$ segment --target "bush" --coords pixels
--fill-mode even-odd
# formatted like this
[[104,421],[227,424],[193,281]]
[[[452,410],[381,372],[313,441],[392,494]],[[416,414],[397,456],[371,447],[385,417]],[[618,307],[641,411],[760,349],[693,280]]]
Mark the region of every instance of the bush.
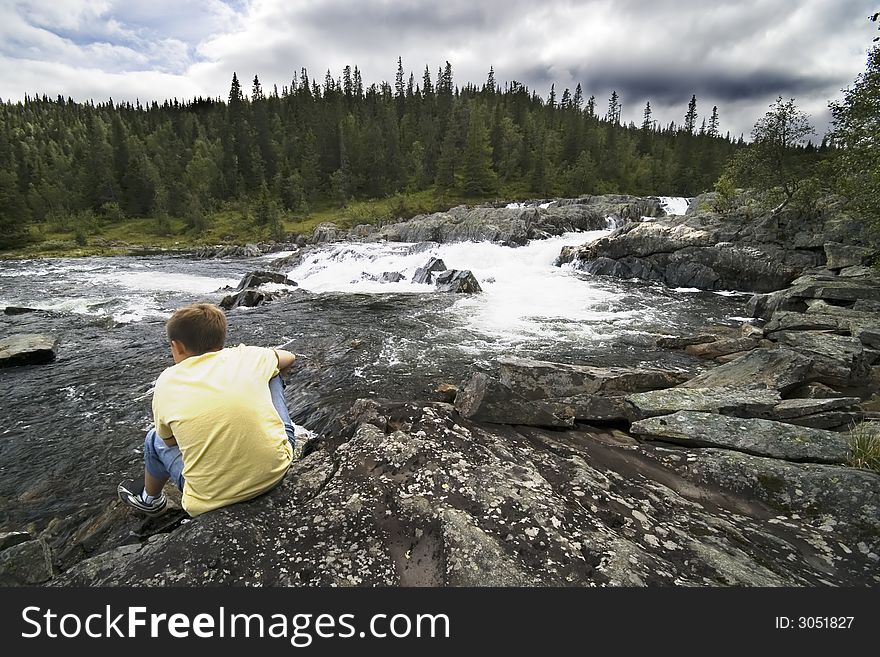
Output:
[[716,194],[713,204],[713,208],[715,212],[722,214],[732,211],[735,207],[736,193],[736,189],[731,177],[727,174],[723,174],[714,185],[714,190]]
[[880,472],[880,422],[863,422],[852,427],[850,431],[850,452],[847,464],[853,467],[869,469]]

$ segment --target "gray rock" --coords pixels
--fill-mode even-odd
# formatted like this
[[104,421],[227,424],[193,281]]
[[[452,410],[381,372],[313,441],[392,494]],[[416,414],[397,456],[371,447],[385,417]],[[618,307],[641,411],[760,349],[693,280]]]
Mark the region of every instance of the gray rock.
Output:
[[857,586],[880,583],[876,562],[880,532],[880,475],[850,468],[784,462],[725,450],[673,448],[661,443],[632,444],[610,433],[472,423],[442,404],[409,404],[361,400],[343,422],[344,433],[335,433],[303,459],[295,462],[283,483],[260,498],[207,513],[154,541],[99,554],[66,570],[52,585],[225,586],[489,586],[716,586],[720,585]]
[[876,270],[866,266],[852,266],[850,267],[846,267],[840,270],[839,276],[846,278],[867,278],[876,276]]
[[331,222],[325,222],[320,224],[314,229],[311,241],[316,244],[338,241],[345,238],[345,233],[339,229],[337,225]]
[[472,294],[482,292],[481,286],[470,270],[447,270],[435,275],[435,281],[436,287],[439,292],[450,293],[461,293]]
[[717,341],[719,336],[712,334],[700,334],[700,335],[676,337],[662,337],[658,339],[656,343],[658,347],[668,349],[678,349],[693,345],[698,345]]
[[799,427],[775,421],[750,418],[734,418],[716,414],[681,411],[670,415],[649,418],[633,424],[631,428],[632,433],[646,439],[661,440],[697,447],[721,447],[755,455],[800,462],[835,463],[846,462],[849,448],[847,440],[835,432]]
[[4,309],[4,314],[10,316],[24,314],[34,312],[39,312],[39,310],[34,308],[11,306],[6,306]]
[[692,388],[677,387],[629,395],[625,398],[636,409],[633,419],[638,420],[674,413],[678,411],[697,411],[741,417],[766,417],[781,401],[778,392],[774,390],[735,388]]
[[551,410],[537,402],[527,400],[502,383],[482,373],[476,372],[459,389],[455,399],[455,408],[463,416],[474,421],[516,425],[563,427],[573,425],[573,418],[556,417]]
[[780,343],[795,349],[800,353],[812,358],[814,374],[811,379],[830,385],[846,385],[864,383],[871,371],[862,344],[858,339],[828,333],[813,331],[779,331],[772,336]]
[[846,409],[856,406],[860,403],[860,399],[856,397],[835,397],[823,399],[789,399],[781,401],[773,408],[772,419],[785,420],[809,415],[817,413],[822,413],[835,410]]
[[691,373],[671,370],[653,370],[633,368],[603,368],[581,365],[571,365],[512,357],[502,357],[497,360],[500,367],[500,381],[527,399],[563,398],[572,396],[635,392],[675,386],[687,380]]
[[412,283],[419,284],[429,284],[433,282],[435,273],[446,271],[447,268],[443,260],[432,256],[425,265],[417,269],[413,276]]
[[740,338],[724,339],[712,342],[687,346],[685,350],[689,354],[703,358],[715,358],[726,355],[750,350],[759,346],[759,340],[752,338],[744,338]]
[[813,371],[813,360],[791,349],[781,348],[770,349],[758,348],[735,360],[710,370],[682,384],[683,388],[764,388],[778,391],[784,394],[810,381]]
[[238,291],[250,288],[256,288],[267,283],[271,283],[292,286],[297,286],[297,283],[286,276],[279,273],[268,271],[253,271],[243,277],[236,289]]
[[0,586],[30,586],[42,584],[50,580],[55,574],[51,552],[45,541],[40,539],[23,542],[8,548],[0,552]]
[[550,409],[555,416],[563,418],[570,418],[578,422],[631,422],[635,418],[636,412],[632,405],[625,396],[618,394],[602,395],[583,395],[560,398],[541,400],[542,406]]
[[41,334],[13,334],[0,340],[0,367],[49,363],[55,360],[58,341],[52,336]]
[[17,531],[11,532],[0,532],[0,551],[27,541],[31,539],[29,532]]
[[857,332],[858,339],[865,345],[876,349],[880,349],[880,328],[867,328]]
[[824,245],[824,249],[827,260],[827,268],[834,270],[839,270],[844,268],[868,264],[877,252],[870,248],[848,245],[833,242],[829,242]]
[[219,305],[226,310],[230,310],[239,307],[255,307],[263,304],[282,296],[276,293],[265,292],[254,288],[250,288],[241,291],[234,294],[225,296],[221,301]]
[[379,280],[384,283],[394,283],[403,281],[406,278],[399,272],[383,272]]
[[832,388],[820,383],[808,383],[789,392],[790,399],[827,399],[840,397],[840,393]]
[[772,314],[770,321],[763,327],[768,335],[778,331],[805,330],[826,330],[837,331],[843,329],[848,332],[849,328],[844,319],[836,315],[815,313],[802,313],[786,311],[778,311]]
[[838,432],[848,431],[853,425],[864,420],[866,416],[862,411],[831,411],[830,412],[820,413],[787,419],[782,421],[790,424],[819,429],[825,429]]

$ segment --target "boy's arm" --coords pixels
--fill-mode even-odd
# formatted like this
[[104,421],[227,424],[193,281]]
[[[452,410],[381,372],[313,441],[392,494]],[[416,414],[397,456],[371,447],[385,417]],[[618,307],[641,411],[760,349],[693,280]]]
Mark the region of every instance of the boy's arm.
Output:
[[274,349],[278,362],[278,367],[279,371],[284,371],[292,365],[296,359],[296,356],[292,353],[286,350]]

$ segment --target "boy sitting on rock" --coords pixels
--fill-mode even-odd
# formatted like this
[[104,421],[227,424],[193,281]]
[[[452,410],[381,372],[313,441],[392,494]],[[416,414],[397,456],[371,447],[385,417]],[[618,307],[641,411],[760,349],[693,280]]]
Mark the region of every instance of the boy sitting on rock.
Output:
[[169,478],[181,489],[183,509],[193,516],[257,496],[278,484],[290,467],[295,439],[293,426],[282,393],[283,385],[279,374],[294,362],[296,356],[288,351],[241,345],[224,349],[227,327],[225,314],[212,304],[195,304],[178,309],[167,322],[166,331],[175,364],[163,371],[156,382],[152,404],[155,427],[147,433],[144,447],[145,479],[124,482],[117,487],[120,501],[148,515],[156,515],[165,508],[166,498],[162,490]]

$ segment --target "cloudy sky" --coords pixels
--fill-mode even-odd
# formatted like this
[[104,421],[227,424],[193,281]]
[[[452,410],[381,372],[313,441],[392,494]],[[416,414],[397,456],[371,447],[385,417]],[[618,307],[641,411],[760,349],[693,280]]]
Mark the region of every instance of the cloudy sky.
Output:
[[545,96],[554,82],[558,93],[581,82],[586,98],[593,93],[603,114],[612,89],[621,94],[624,120],[640,121],[646,99],[651,102],[656,120],[681,122],[692,94],[696,94],[701,117],[718,105],[722,131],[745,135],[777,96],[792,97],[810,114],[820,136],[828,123],[827,104],[862,71],[877,26],[866,18],[880,7],[876,0],[504,0],[71,0],[0,0],[0,99],[18,101],[26,94],[61,94],[79,100],[158,100],[201,96],[226,97],[233,70],[248,89],[256,73],[265,89],[285,85],[302,66],[321,81],[328,67],[336,78],[346,64],[359,65],[366,83],[393,80],[398,56],[419,81],[426,64],[434,77],[446,60],[452,62],[456,84],[483,82],[491,65],[499,82],[517,80]]

